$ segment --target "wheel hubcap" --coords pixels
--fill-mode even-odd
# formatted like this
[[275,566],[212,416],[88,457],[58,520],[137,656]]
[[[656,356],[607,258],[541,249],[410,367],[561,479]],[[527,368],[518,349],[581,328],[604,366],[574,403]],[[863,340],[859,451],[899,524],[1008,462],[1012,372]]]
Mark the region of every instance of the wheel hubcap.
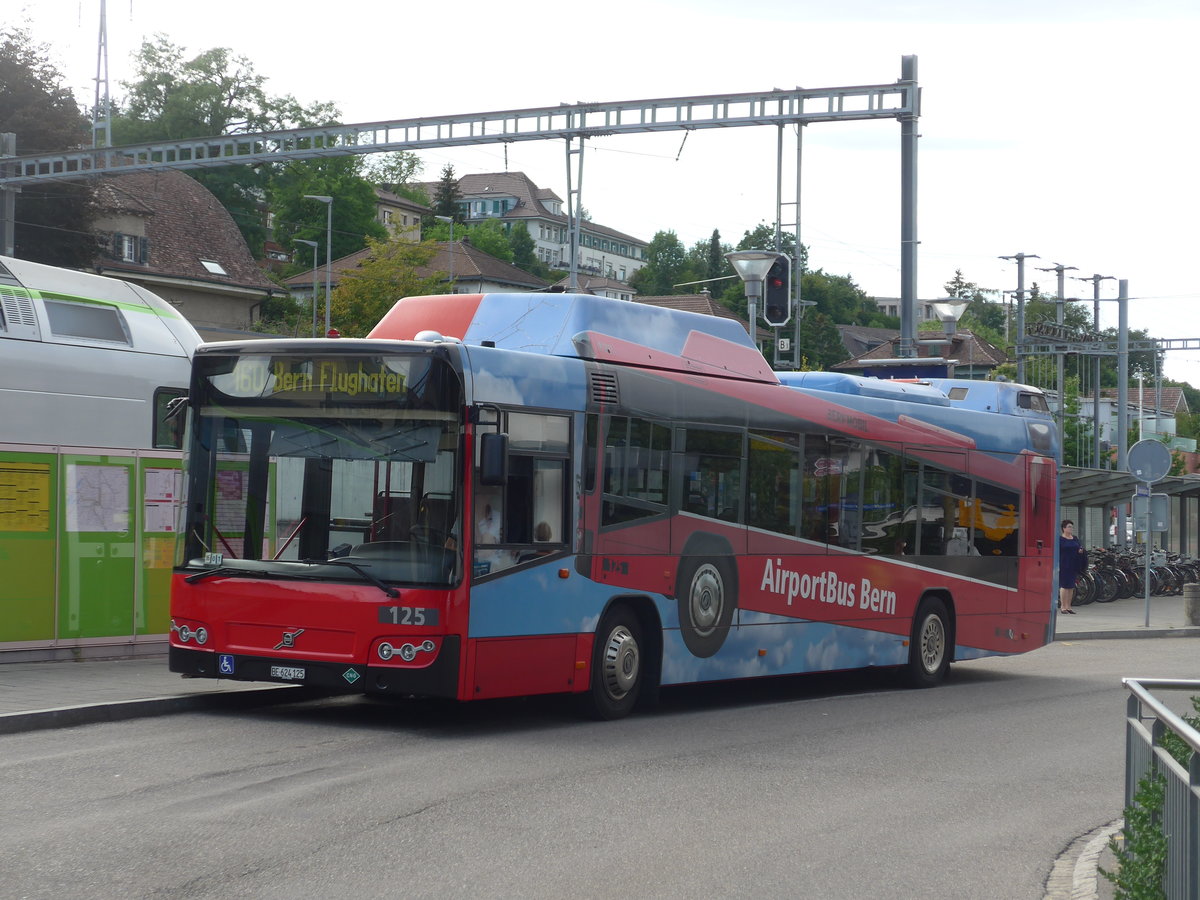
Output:
[[638,678],[640,663],[637,641],[626,626],[618,625],[609,635],[605,648],[603,660],[603,676],[608,694],[614,699],[619,700],[626,696],[636,683]]
[[693,629],[698,635],[705,636],[712,633],[720,620],[724,604],[723,583],[719,572],[711,563],[706,563],[697,570],[692,580],[689,593],[689,611]]
[[945,651],[945,630],[942,620],[936,615],[928,615],[923,624],[920,635],[920,657],[925,670],[930,673],[936,672],[941,665]]

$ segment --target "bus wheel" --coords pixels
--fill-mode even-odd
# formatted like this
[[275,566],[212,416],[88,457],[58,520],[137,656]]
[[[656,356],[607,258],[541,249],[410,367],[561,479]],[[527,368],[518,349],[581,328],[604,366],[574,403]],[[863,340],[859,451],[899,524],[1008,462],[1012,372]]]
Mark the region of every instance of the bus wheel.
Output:
[[931,597],[922,602],[914,619],[907,669],[907,680],[914,687],[933,687],[945,679],[953,653],[953,648],[948,614],[944,603],[941,599]]
[[737,603],[735,570],[731,559],[722,557],[710,558],[686,558],[678,576],[676,591],[681,634],[686,645],[695,657],[705,658],[713,656],[725,641]]
[[637,701],[643,679],[643,661],[640,648],[641,627],[635,615],[626,606],[615,606],[606,615],[597,628],[592,656],[591,699],[590,711],[596,718],[610,720],[624,717],[632,710]]

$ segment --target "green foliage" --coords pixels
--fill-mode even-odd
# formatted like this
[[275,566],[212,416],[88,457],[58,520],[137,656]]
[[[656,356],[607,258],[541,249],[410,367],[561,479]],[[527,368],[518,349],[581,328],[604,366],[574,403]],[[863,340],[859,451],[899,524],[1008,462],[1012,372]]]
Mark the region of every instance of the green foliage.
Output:
[[417,270],[429,265],[437,251],[436,243],[431,241],[416,243],[397,240],[368,240],[370,254],[357,268],[346,270],[331,298],[332,317],[335,326],[346,337],[361,337],[366,335],[401,297],[442,293],[445,289],[446,273],[436,272],[424,276]]
[[466,238],[470,244],[490,255],[507,262],[512,262],[512,250],[507,233],[501,221],[496,218],[490,218],[466,228]]
[[[756,249],[775,251],[775,224],[760,223],[752,230],[744,232],[743,237],[735,249],[740,250]],[[797,241],[794,232],[782,231],[780,237],[780,251],[792,257],[796,268],[802,273],[807,272],[808,268],[808,252],[806,247],[800,244],[799,259],[796,263],[796,255]]]
[[799,348],[801,358],[805,360],[811,370],[827,370],[833,365],[849,358],[834,319],[822,311],[809,310],[805,314],[801,324]]
[[[114,144],[137,143],[285,129],[336,122],[338,111],[333,104],[319,103],[304,107],[292,95],[272,96],[265,91],[266,78],[254,72],[253,63],[245,56],[234,56],[228,48],[211,48],[188,60],[185,48],[158,34],[153,41],[145,41],[135,56],[135,79],[121,84],[128,93],[116,106],[111,120]],[[191,175],[213,193],[232,216],[253,255],[261,259],[267,234],[261,206],[270,194],[275,166],[258,166],[234,166],[194,171]]]
[[294,249],[293,241],[298,238],[317,241],[321,247],[320,258],[325,259],[327,229],[327,205],[320,201],[306,199],[304,195],[330,196],[334,198],[332,206],[332,259],[338,259],[363,249],[371,238],[384,242],[388,237],[386,229],[376,218],[376,196],[374,188],[357,174],[361,161],[358,157],[339,157],[314,162],[290,164],[273,182],[275,221],[275,240],[287,249]]
[[416,201],[428,205],[428,200],[423,190],[412,184],[423,170],[423,163],[416,154],[406,151],[393,152],[371,155],[363,162],[362,173],[363,177],[374,185],[388,191],[404,196],[410,196],[401,192],[406,189],[417,193],[426,199]]
[[525,222],[518,221],[511,226],[507,235],[512,256],[510,261],[518,268],[549,281],[545,264],[536,257],[536,246]]
[[1115,873],[1101,868],[1100,873],[1116,886],[1115,897],[1120,900],[1166,900],[1162,884],[1166,858],[1166,840],[1161,827],[1161,818],[1165,789],[1165,778],[1156,771],[1140,780],[1132,804],[1125,808],[1124,842],[1119,844],[1114,837],[1108,845],[1120,865]]
[[460,205],[462,198],[457,186],[457,181],[453,165],[448,163],[443,168],[432,202],[432,214],[449,217],[458,222],[462,221],[462,212]]
[[1068,465],[1082,465],[1084,460],[1090,459],[1090,448],[1093,441],[1094,428],[1091,419],[1080,417],[1080,379],[1076,376],[1066,376],[1064,384],[1064,431],[1063,462]]
[[694,279],[687,277],[687,254],[683,245],[674,231],[659,231],[647,246],[646,253],[647,264],[630,278],[630,285],[643,296],[661,296],[684,292],[692,292],[692,288],[675,289],[674,285]]
[[[35,44],[27,30],[10,26],[0,28],[0,132],[16,133],[18,154],[48,153],[90,145],[90,125],[76,103],[70,89],[63,85],[63,76],[49,60],[50,50],[45,44]],[[14,251],[18,257],[47,264],[75,268],[89,268],[97,253],[96,241],[91,232],[95,216],[90,183],[83,181],[64,181],[47,185],[26,184],[16,196],[15,209]]]
[[[1156,770],[1139,780],[1132,804],[1124,809],[1123,843],[1111,838],[1108,846],[1118,862],[1117,871],[1113,872],[1100,868],[1100,873],[1115,886],[1114,897],[1118,900],[1164,900],[1166,894],[1163,885],[1167,855],[1167,841],[1162,826],[1166,778]],[[1190,746],[1169,729],[1158,742],[1186,770],[1192,752]],[[1193,728],[1200,729],[1200,716],[1184,716],[1185,721]],[[1193,708],[1200,714],[1200,697],[1192,697]]]

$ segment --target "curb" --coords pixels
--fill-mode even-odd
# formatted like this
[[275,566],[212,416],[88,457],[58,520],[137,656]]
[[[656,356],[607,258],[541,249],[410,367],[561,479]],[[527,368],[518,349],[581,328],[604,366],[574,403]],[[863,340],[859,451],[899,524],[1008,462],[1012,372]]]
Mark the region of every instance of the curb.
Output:
[[1080,632],[1061,632],[1055,634],[1054,642],[1077,640],[1120,639],[1160,638],[1183,637],[1200,637],[1200,627],[1192,626],[1151,629],[1143,627],[1138,629]]
[[0,714],[0,735],[159,716],[173,713],[214,709],[236,709],[301,702],[327,696],[327,692],[301,686],[281,686],[219,693],[202,693],[170,697],[148,698],[90,704],[24,712]]
[[1109,839],[1123,828],[1124,818],[1120,818],[1096,828],[1074,839],[1056,859],[1044,885],[1044,900],[1096,900],[1099,888],[1098,871],[1100,856],[1107,846]]

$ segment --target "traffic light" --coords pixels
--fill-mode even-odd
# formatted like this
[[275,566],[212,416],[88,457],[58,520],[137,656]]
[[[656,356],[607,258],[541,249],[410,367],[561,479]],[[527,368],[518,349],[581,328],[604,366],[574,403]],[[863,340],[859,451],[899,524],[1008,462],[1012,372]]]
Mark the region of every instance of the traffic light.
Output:
[[791,306],[790,259],[785,255],[779,255],[771,267],[764,280],[763,294],[764,298],[763,318],[773,326],[783,326],[790,320]]

